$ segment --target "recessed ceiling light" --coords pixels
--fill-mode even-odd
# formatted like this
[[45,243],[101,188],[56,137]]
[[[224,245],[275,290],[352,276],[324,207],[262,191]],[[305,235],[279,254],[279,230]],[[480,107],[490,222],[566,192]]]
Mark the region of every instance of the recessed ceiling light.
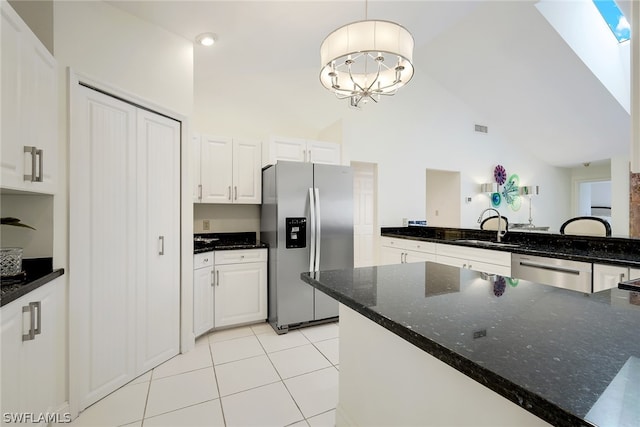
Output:
[[216,40],[217,36],[213,33],[202,33],[196,37],[196,42],[204,46],[210,46],[214,44]]

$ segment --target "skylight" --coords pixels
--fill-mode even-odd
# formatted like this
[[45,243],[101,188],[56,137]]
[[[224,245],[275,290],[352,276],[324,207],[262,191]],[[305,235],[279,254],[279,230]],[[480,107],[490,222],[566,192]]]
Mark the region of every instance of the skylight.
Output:
[[593,2],[606,22],[620,44],[621,43],[630,40],[630,24],[618,7],[614,0],[593,0]]

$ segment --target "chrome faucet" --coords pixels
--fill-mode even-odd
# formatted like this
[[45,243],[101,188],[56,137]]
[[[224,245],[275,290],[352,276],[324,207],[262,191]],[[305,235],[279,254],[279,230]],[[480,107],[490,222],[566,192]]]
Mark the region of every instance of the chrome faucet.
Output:
[[501,242],[501,238],[506,234],[506,230],[502,231],[501,229],[502,225],[502,217],[500,213],[497,209],[493,208],[488,208],[484,210],[483,210],[480,215],[477,222],[480,224],[482,220],[484,214],[488,211],[494,211],[498,216],[498,223],[497,238],[497,242]]

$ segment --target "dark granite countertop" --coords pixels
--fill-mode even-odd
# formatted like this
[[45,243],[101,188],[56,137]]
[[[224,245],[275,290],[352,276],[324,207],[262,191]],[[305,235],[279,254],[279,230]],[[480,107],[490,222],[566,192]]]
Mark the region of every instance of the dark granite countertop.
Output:
[[54,279],[64,274],[64,269],[53,269],[52,264],[52,258],[26,258],[22,260],[22,265],[25,273],[19,277],[8,278],[4,277],[0,279],[0,307],[5,305],[48,283]]
[[613,289],[590,295],[521,280],[484,275],[474,271],[427,262],[319,272],[301,274],[303,280],[411,343],[555,426],[609,425],[637,427],[640,423],[640,341],[637,334],[640,321],[640,293]]
[[267,244],[256,239],[256,232],[230,232],[228,233],[203,233],[194,235],[194,254],[218,250],[258,249],[261,248],[268,248]]
[[523,254],[567,259],[576,261],[591,262],[640,268],[640,239],[634,239],[614,237],[602,237],[576,236],[530,232],[507,232],[502,241],[506,243],[518,245],[505,247],[493,246],[489,247],[467,242],[460,242],[461,239],[471,239],[495,241],[496,237],[496,231],[458,228],[430,227],[382,227],[381,236],[421,240],[455,245],[477,247]]

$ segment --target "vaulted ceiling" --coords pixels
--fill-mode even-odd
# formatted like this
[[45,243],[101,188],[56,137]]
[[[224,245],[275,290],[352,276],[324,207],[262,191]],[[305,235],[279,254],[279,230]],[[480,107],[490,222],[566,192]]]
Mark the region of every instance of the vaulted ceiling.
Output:
[[[524,146],[552,165],[571,166],[628,154],[630,139],[630,116],[585,65],[535,7],[535,2],[523,0],[513,1],[313,1],[110,1],[111,4],[190,40],[200,33],[210,31],[217,33],[219,38],[214,54],[205,59],[200,47],[195,49],[196,67],[207,67],[194,73],[215,75],[217,81],[233,84],[240,70],[277,75],[284,65],[291,72],[319,68],[319,45],[328,33],[346,23],[367,18],[396,21],[411,31],[415,40],[414,64],[417,73],[425,73],[486,118],[489,131],[496,128],[511,143]],[[213,84],[199,87],[197,79],[195,91],[214,91],[223,89]]]

